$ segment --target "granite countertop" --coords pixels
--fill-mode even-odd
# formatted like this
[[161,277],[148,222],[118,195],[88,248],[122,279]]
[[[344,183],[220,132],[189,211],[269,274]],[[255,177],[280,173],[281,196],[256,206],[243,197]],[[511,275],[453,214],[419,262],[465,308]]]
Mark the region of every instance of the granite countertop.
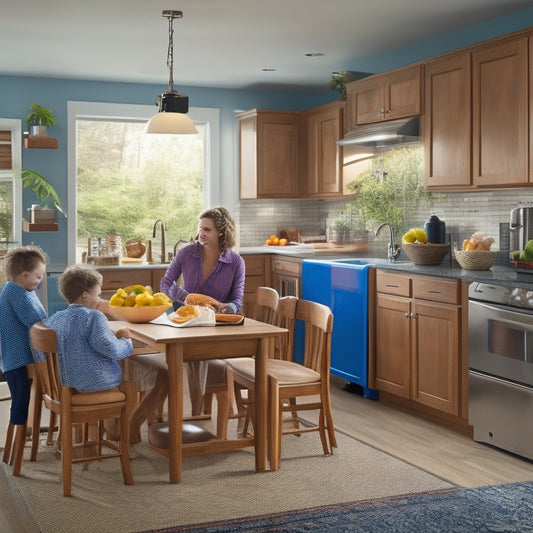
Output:
[[340,247],[336,249],[315,251],[312,245],[297,245],[288,247],[274,247],[270,246],[246,247],[239,250],[241,255],[266,253],[314,260],[327,260],[343,258],[352,258],[368,262],[372,267],[399,271],[408,273],[460,279],[468,283],[475,282],[483,282],[512,287],[522,288],[533,291],[533,270],[529,273],[517,270],[503,261],[499,261],[489,270],[482,271],[466,270],[462,269],[454,260],[450,261],[449,255],[439,266],[422,266],[406,261],[390,262],[387,258],[368,257],[368,250],[352,253]]

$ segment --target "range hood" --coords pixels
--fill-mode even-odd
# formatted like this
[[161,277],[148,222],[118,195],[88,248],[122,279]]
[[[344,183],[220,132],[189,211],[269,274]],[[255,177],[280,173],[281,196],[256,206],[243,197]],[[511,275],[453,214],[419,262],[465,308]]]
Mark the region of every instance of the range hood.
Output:
[[337,144],[345,147],[356,146],[384,147],[393,145],[414,143],[420,141],[419,126],[419,116],[413,116],[408,118],[381,122],[358,127],[346,134],[344,138],[338,141]]

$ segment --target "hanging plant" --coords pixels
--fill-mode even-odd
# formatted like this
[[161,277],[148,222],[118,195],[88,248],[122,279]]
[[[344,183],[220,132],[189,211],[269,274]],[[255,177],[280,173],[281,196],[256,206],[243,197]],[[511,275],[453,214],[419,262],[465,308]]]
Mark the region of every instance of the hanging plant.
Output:
[[66,217],[67,216],[62,207],[61,202],[53,186],[40,174],[32,170],[23,170],[20,175],[23,183],[24,188],[28,188],[33,191],[41,203],[41,206],[46,207],[50,207],[49,203],[53,203],[53,206]]

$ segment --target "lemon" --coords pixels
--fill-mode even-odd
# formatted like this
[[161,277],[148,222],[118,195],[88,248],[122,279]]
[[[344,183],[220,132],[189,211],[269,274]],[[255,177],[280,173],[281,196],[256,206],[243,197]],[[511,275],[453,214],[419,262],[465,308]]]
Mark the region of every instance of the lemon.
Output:
[[415,236],[417,241],[421,243],[426,243],[427,241],[427,236],[425,230],[422,228],[412,228],[414,229],[409,230],[413,232]]
[[416,235],[415,235],[413,230],[409,230],[409,231],[405,233],[402,237],[402,242],[405,243],[410,243],[408,244],[415,242],[416,238]]

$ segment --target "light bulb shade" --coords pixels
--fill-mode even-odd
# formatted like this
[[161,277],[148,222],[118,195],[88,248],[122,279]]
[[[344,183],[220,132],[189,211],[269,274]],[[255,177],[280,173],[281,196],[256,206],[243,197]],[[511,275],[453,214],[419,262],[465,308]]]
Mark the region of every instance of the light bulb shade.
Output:
[[196,134],[198,132],[192,120],[186,115],[176,112],[159,112],[151,118],[144,128],[144,133],[155,134]]

